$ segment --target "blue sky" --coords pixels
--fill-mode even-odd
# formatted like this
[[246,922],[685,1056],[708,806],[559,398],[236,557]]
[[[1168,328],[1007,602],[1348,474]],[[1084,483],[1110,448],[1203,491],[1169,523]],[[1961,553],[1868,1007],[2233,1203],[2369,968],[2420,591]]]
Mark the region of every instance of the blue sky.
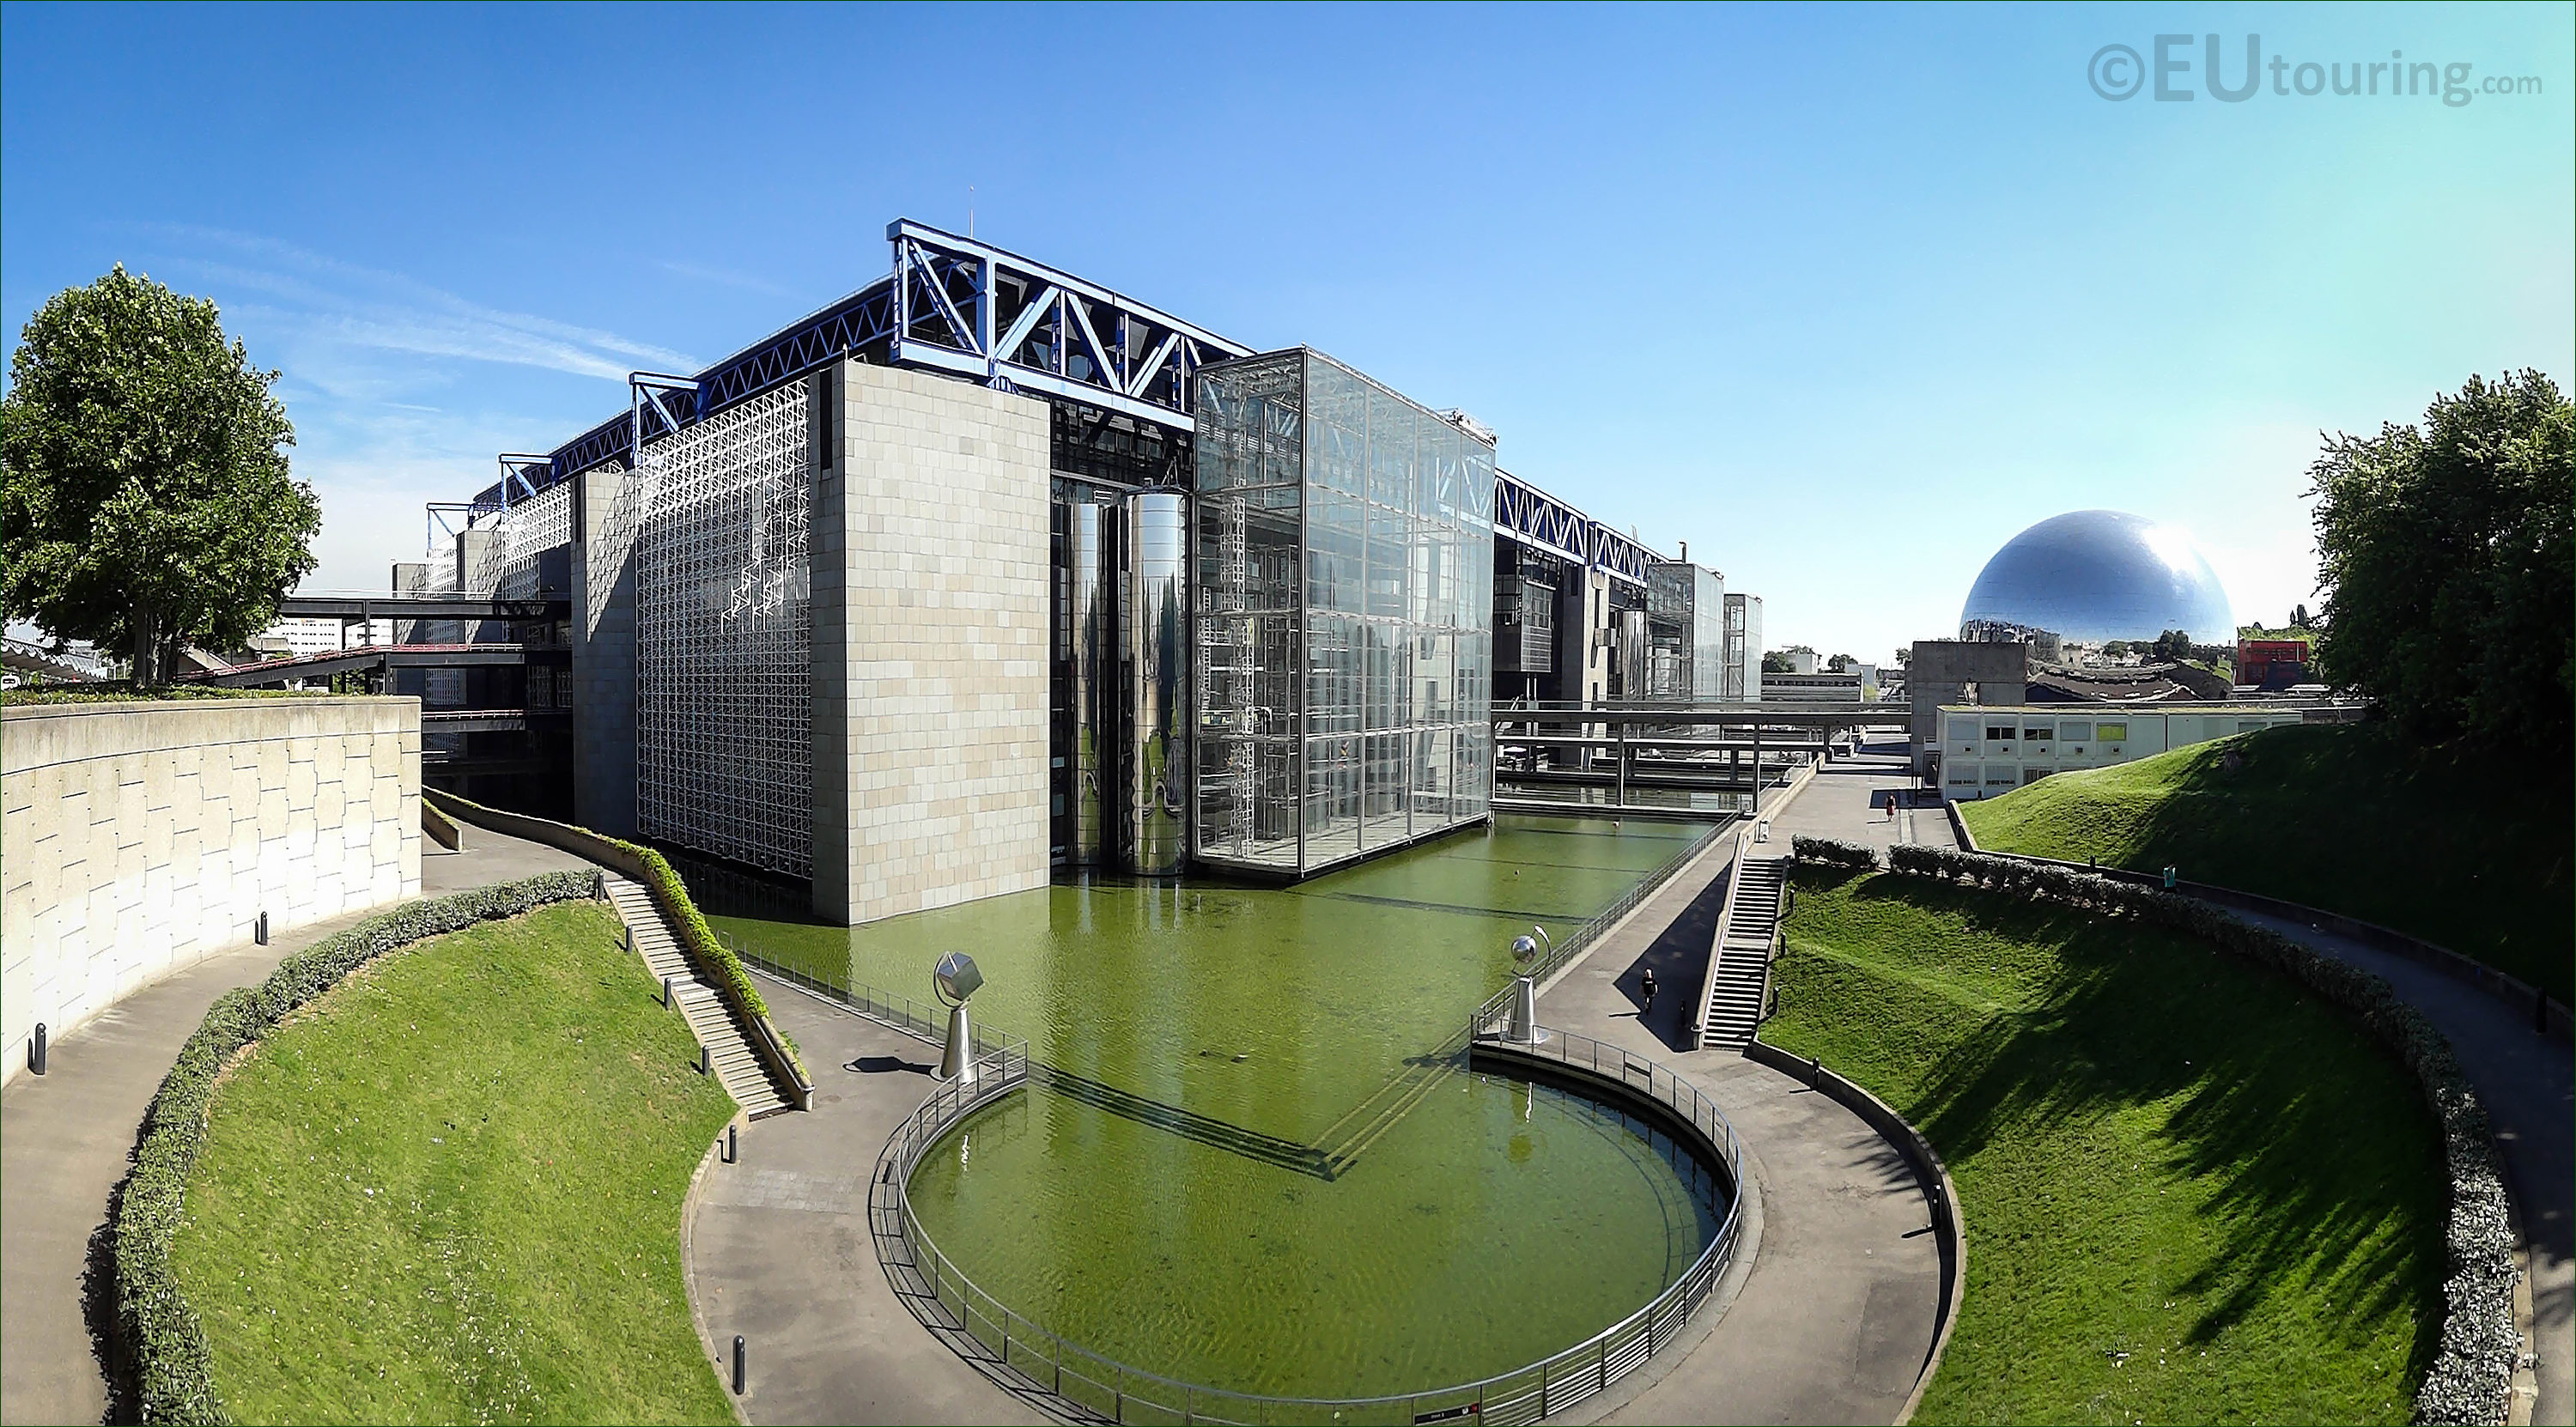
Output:
[[[1499,430],[1505,466],[1766,598],[1770,640],[1882,658],[1898,641],[1944,634],[1985,556],[2023,526],[2064,510],[2107,505],[2186,525],[2213,558],[2243,618],[2280,619],[2314,582],[2304,476],[2321,430],[2375,431],[2473,374],[2534,365],[2569,383],[2576,275],[2576,7],[1650,8],[131,8],[13,3],[0,12],[0,321],[9,339],[48,295],[122,263],[215,301],[280,385],[326,514],[315,588],[372,585],[421,546],[421,505],[488,484],[496,451],[546,449],[622,405],[625,371],[704,364],[885,272],[890,218],[964,227],[971,188],[980,236],[1103,282],[1256,347],[1310,343],[1435,406],[1462,406]],[[2541,82],[2539,95],[2254,97],[2223,104],[2204,92],[2202,41],[2167,50],[2192,101],[2104,100],[2087,77],[2097,52],[2124,43],[2153,65],[2158,34],[2220,34],[2231,88],[2247,34],[2288,64],[2427,60]]]

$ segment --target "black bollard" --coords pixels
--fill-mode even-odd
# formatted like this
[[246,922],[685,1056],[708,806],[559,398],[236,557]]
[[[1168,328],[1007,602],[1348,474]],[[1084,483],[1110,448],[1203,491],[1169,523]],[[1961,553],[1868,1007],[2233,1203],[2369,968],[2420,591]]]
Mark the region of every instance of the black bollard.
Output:
[[722,1163],[731,1164],[738,1162],[738,1150],[737,1129],[736,1125],[728,1124],[722,1159]]
[[699,1073],[706,1074],[711,1071],[711,1052],[708,1047],[702,1044],[698,1068]]
[[735,1335],[733,1339],[732,1374],[732,1390],[738,1397],[745,1389],[745,1341],[743,1335]]
[[255,930],[255,944],[264,946],[268,944],[270,939],[269,928],[269,917],[267,912],[263,910],[258,915]]
[[48,1045],[46,1024],[41,1022],[36,1024],[30,1049],[30,1070],[33,1075],[42,1076],[47,1073]]
[[673,1004],[673,978],[666,976],[662,980],[662,1004],[667,1008]]
[[1810,1089],[1820,1089],[1822,1074],[1820,1060],[1811,1057],[1809,1065]]

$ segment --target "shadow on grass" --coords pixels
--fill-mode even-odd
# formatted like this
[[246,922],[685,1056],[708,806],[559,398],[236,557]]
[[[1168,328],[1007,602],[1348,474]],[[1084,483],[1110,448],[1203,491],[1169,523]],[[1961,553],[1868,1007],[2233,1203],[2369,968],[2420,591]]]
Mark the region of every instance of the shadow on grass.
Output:
[[[2429,1363],[2439,1323],[2443,1172],[2436,1131],[2409,1078],[2356,1024],[2288,983],[2192,941],[2086,913],[1890,875],[1852,894],[1856,902],[1893,902],[1964,920],[1971,930],[2060,949],[2055,969],[2021,1007],[1995,1014],[1986,1031],[1950,1049],[1924,1070],[1908,1116],[1951,1157],[1969,1157],[1999,1139],[2159,1106],[2167,1170],[2219,1185],[2202,1211],[2216,1247],[2205,1268],[2177,1286],[2205,1303],[2186,1339],[2204,1344],[2247,1316],[2277,1283],[2304,1287],[2323,1321],[2348,1336],[2391,1310],[2417,1315],[2416,1369]],[[2283,1014],[2308,1002],[2310,1015]]]
[[2422,746],[2383,724],[2277,727],[2194,747],[2170,776],[2168,793],[2145,806],[2127,829],[2058,827],[2058,837],[2112,839],[2065,846],[2019,848],[2080,859],[2094,851],[2116,852],[2119,865],[2142,872],[2175,865],[2185,877],[2313,905],[2386,925],[2460,952],[2541,986],[2563,1000],[2571,985],[2566,909],[2570,902],[2576,804],[2564,763],[2542,768],[2464,745]]

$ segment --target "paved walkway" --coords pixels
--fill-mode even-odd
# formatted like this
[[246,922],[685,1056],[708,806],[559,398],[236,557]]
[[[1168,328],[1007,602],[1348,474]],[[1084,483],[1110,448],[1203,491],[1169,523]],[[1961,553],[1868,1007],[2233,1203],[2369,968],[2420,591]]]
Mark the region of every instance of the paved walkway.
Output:
[[[1791,1078],[1728,1051],[1692,1051],[1691,1002],[1703,975],[1729,872],[1725,843],[1674,881],[1540,998],[1541,1021],[1633,1050],[1677,1070],[1715,1100],[1740,1134],[1760,1205],[1759,1234],[1748,1273],[1739,1261],[1734,1302],[1699,1347],[1640,1369],[1602,1416],[1613,1423],[1891,1422],[1914,1387],[1936,1334],[1940,1267],[1923,1190],[1895,1148],[1849,1110]],[[1907,781],[1901,766],[1867,758],[1828,763],[1773,825],[1771,844],[1747,852],[1786,855],[1791,835],[1831,836],[1885,846],[1889,833],[1871,804]],[[1650,966],[1661,987],[1652,1017],[1639,1016],[1639,983]]]
[[747,1379],[740,1410],[753,1423],[1036,1423],[1048,1420],[964,1362],[922,1326],[893,1290],[871,1239],[867,1214],[868,1178],[889,1135],[933,1090],[934,1048],[765,977],[762,988],[776,1024],[796,1042],[816,1085],[814,1111],[766,1118],[740,1130],[738,1163],[710,1165],[688,1223],[686,1253],[692,1298],[710,1354],[728,1363],[734,1335],[746,1338]]
[[[244,946],[210,957],[131,994],[49,1048],[48,1075],[22,1075],[0,1095],[0,1298],[0,1423],[74,1423],[106,1421],[110,1401],[96,1346],[112,1302],[104,1255],[109,1195],[126,1174],[145,1110],[180,1049],[215,999],[230,989],[263,980],[284,956],[387,909],[379,907],[282,932],[267,946]],[[423,887],[430,895],[586,864],[552,849],[471,829],[464,854],[424,848]]]
[[[2576,1213],[2576,1054],[2532,1031],[2527,1016],[2467,983],[2402,957],[2305,923],[2239,911],[2249,919],[2383,977],[2447,1036],[2490,1114],[2525,1225],[2532,1261],[2532,1286],[2539,1394],[2531,1420],[2545,1427],[2576,1424]],[[1898,839],[1956,846],[1946,814],[1928,792],[1917,791],[1924,807],[1901,811],[1893,824],[1885,818],[1886,792],[1872,789],[1870,816],[1852,796],[1834,796],[1823,780],[1821,775],[1779,829],[1869,842],[1883,849]],[[1873,779],[1868,758],[1834,766],[1834,772],[1866,781]],[[1902,743],[1870,750],[1901,755]],[[1660,970],[1659,981],[1679,985]]]
[[2414,961],[2298,921],[2241,911],[2237,914],[2383,977],[2447,1036],[2490,1117],[2521,1214],[2530,1253],[2538,1390],[2532,1421],[2545,1427],[2567,1427],[2576,1415],[2576,1246],[2570,1201],[2576,1201],[2576,1055],[2532,1030],[2528,1016],[2468,983]]

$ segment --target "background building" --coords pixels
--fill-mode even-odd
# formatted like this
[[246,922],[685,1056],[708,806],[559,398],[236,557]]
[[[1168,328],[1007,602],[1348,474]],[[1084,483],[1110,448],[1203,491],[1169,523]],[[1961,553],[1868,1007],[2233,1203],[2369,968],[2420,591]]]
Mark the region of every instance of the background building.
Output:
[[2271,706],[2189,705],[2128,709],[1992,705],[1940,708],[1937,747],[1942,794],[1951,800],[1970,800],[1998,794],[2056,772],[2132,761],[2187,745],[2284,724],[2341,720],[2358,710]]
[[1040,885],[1059,867],[1169,874],[1189,861],[1295,877],[1487,818],[1492,778],[1490,709],[1496,698],[1567,715],[1619,697],[1723,698],[1740,666],[1745,697],[1758,697],[1759,600],[1739,605],[1713,570],[1669,560],[1495,465],[1494,435],[1460,412],[1436,412],[1304,347],[1263,354],[1068,273],[954,234],[897,221],[889,276],[693,376],[635,374],[628,409],[545,454],[503,455],[500,480],[467,503],[432,507],[429,553],[396,573],[400,588],[520,600],[546,619],[412,622],[403,639],[515,653],[494,667],[421,670],[433,705],[497,692],[564,715],[569,814],[585,824],[808,883],[819,915],[854,923]]

